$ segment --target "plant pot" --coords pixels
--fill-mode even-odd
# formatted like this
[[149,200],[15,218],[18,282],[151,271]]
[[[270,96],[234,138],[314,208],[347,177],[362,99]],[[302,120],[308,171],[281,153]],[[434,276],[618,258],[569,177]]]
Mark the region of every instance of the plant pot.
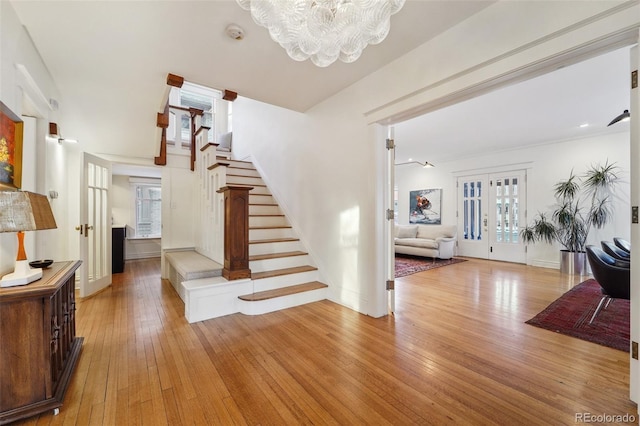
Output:
[[561,256],[560,269],[561,273],[573,275],[588,275],[591,273],[587,257],[586,252],[572,252],[565,250],[560,251]]

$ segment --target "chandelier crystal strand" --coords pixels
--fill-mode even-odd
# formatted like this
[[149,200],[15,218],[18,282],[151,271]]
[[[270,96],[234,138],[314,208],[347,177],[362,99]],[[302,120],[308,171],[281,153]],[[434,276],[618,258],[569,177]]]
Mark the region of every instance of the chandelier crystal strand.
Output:
[[250,11],[254,22],[268,29],[271,38],[287,51],[288,56],[297,61],[311,60],[318,67],[327,67],[338,59],[347,63],[353,62],[359,58],[364,48],[382,42],[390,31],[390,16],[396,13],[403,7],[405,0],[235,0],[244,9]]

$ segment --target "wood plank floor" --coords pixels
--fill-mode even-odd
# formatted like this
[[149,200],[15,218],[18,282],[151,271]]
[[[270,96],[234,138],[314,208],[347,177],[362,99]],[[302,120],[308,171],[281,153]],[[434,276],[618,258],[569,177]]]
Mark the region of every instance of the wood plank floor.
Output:
[[168,282],[160,281],[158,260],[127,261],[125,273],[114,275],[114,285],[96,296],[80,301],[77,314],[78,336],[85,336],[83,351],[59,416],[47,413],[21,423],[32,425],[201,425],[386,424],[551,425],[576,424],[576,413],[636,415],[636,406],[628,400],[628,355],[622,352],[523,324],[579,281],[552,270],[488,261],[472,260],[396,279],[397,315],[374,319],[327,301],[254,317],[237,314],[189,325],[183,317],[183,303]]

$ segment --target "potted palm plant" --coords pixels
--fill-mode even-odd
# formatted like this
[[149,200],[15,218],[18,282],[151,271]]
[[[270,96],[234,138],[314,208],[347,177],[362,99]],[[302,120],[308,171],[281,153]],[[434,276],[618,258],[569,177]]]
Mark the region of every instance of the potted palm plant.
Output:
[[607,162],[603,165],[592,166],[581,176],[576,175],[572,170],[568,178],[555,184],[554,189],[554,195],[556,199],[556,206],[549,218],[546,213],[538,213],[531,224],[522,229],[520,233],[523,243],[533,243],[541,241],[548,243],[558,242],[562,246],[560,266],[563,273],[582,274],[588,272],[588,265],[586,257],[585,248],[588,235],[592,228],[600,229],[612,220],[613,213],[611,199],[615,187],[619,180],[617,173],[619,168],[615,165]]

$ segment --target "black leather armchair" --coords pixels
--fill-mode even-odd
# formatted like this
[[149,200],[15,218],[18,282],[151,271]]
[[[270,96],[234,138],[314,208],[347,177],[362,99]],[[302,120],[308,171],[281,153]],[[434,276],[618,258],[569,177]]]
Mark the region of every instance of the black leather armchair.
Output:
[[614,258],[606,253],[601,249],[591,245],[586,247],[587,257],[595,280],[600,284],[603,296],[589,322],[591,324],[602,308],[606,308],[612,300],[616,298],[623,299],[630,299],[630,268],[628,262],[621,261]]
[[601,241],[601,244],[603,251],[614,258],[628,262],[630,262],[630,253],[625,251],[618,247],[613,243],[609,241]]
[[630,254],[631,252],[631,243],[626,240],[618,237],[614,237],[613,240],[614,244],[619,248],[624,251],[625,251]]

